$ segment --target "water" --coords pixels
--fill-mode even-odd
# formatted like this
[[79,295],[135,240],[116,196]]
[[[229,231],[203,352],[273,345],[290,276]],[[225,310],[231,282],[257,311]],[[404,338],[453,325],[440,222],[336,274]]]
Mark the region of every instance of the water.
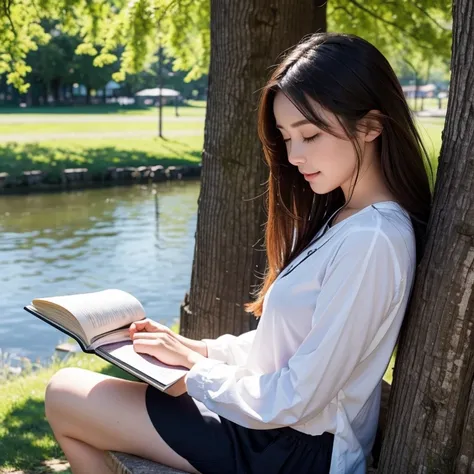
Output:
[[67,339],[61,332],[38,320],[22,309],[35,297],[49,296],[97,291],[109,288],[117,288],[130,292],[142,302],[148,317],[170,325],[179,318],[179,306],[189,288],[194,247],[199,181],[161,183],[154,188],[158,199],[158,214],[153,188],[139,186],[45,194],[0,197],[0,348],[20,355],[43,360],[52,354],[56,345]]

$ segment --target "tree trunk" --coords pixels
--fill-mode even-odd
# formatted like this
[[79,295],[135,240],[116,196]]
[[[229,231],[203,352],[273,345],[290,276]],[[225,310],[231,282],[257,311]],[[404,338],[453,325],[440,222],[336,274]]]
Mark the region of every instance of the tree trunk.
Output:
[[61,80],[58,78],[54,78],[56,79],[52,79],[51,84],[52,93],[54,101],[54,105],[58,105],[60,102],[60,94]]
[[471,0],[455,0],[453,8],[454,20],[453,25],[452,78],[432,215],[430,220],[426,251],[417,273],[413,296],[402,330],[395,369],[386,434],[378,470],[379,474],[412,474],[428,473],[465,474],[474,472],[474,334],[473,329],[474,311],[474,111],[472,104],[474,93],[474,13]]
[[265,215],[261,195],[264,190],[268,174],[257,133],[257,107],[260,89],[269,76],[269,67],[274,64],[279,54],[313,31],[313,0],[249,0],[245,2],[234,0],[223,1],[211,0],[211,57],[208,100],[205,125],[205,140],[202,158],[201,190],[199,200],[197,226],[190,294],[181,305],[180,332],[190,338],[216,337],[224,333],[240,334],[257,326],[255,318],[243,311],[243,304],[251,300],[251,294],[265,268],[265,255],[262,244]]

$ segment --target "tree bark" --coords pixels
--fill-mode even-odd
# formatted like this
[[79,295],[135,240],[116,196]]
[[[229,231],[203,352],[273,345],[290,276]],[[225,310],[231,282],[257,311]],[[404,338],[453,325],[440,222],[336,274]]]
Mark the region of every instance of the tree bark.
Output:
[[474,335],[473,331],[474,311],[474,164],[474,11],[471,0],[455,0],[453,7],[453,45],[451,65],[452,76],[446,121],[435,190],[434,204],[429,226],[426,250],[417,273],[412,300],[402,329],[394,375],[387,429],[381,455],[378,474],[432,474],[465,474],[474,472]]
[[240,334],[257,326],[255,318],[244,311],[243,304],[251,300],[251,294],[265,268],[265,253],[262,245],[265,216],[261,195],[264,191],[268,174],[257,133],[257,107],[260,89],[270,74],[269,68],[274,64],[279,54],[296,43],[305,35],[313,32],[314,10],[313,0],[294,1],[290,0],[230,0],[223,2],[211,0],[211,56],[208,100],[205,124],[205,134],[195,247],[190,293],[181,306],[180,332],[190,338],[216,337],[224,333]]

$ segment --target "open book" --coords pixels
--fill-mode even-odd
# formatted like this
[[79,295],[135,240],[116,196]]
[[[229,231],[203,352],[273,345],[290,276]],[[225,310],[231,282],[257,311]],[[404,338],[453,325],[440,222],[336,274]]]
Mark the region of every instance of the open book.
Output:
[[78,342],[82,350],[87,353],[93,353],[128,372],[145,382],[171,395],[177,396],[184,392],[184,376],[188,370],[184,367],[170,366],[149,355],[135,352],[128,329],[132,323],[145,318],[145,312],[143,307],[137,299],[129,293],[115,289],[106,290],[90,293],[34,299],[30,305],[25,306],[25,310],[72,337]]

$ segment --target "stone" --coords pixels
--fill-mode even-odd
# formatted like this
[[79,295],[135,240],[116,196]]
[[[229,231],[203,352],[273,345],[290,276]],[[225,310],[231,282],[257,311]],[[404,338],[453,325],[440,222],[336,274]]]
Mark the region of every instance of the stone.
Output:
[[154,182],[158,182],[166,180],[166,177],[164,167],[161,165],[156,165],[151,167],[151,170]]
[[39,170],[33,170],[31,171],[27,171],[23,172],[23,183],[29,186],[40,184],[43,180],[45,173]]
[[183,176],[182,169],[181,167],[171,166],[169,166],[165,171],[166,178],[172,180],[178,179],[176,180],[181,180]]
[[63,183],[73,183],[81,181],[83,182],[88,180],[88,169],[86,168],[69,168],[64,170],[62,174],[63,178]]
[[8,181],[9,175],[9,174],[5,172],[1,172],[3,173],[0,173],[0,188],[6,187],[5,186]]
[[110,451],[107,456],[107,464],[114,474],[186,474],[185,472],[135,456],[118,452]]

